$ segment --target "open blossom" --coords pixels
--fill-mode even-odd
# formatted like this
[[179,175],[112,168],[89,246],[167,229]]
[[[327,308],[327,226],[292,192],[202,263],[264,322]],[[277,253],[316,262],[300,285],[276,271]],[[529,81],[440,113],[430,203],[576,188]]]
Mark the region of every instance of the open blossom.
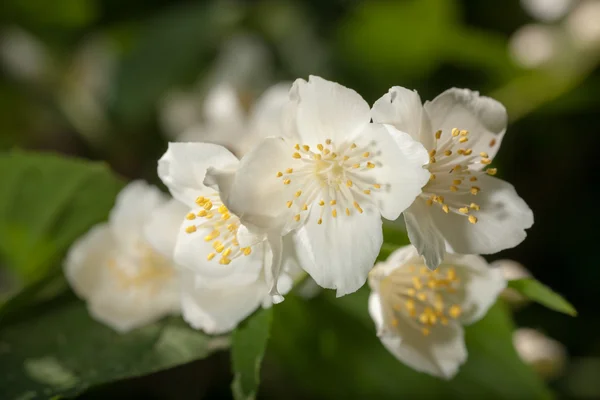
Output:
[[[178,271],[180,283],[180,297],[183,318],[193,327],[211,334],[218,334],[231,331],[244,319],[260,306],[269,307],[272,303],[265,280],[262,276],[263,264],[259,262],[235,263],[236,268],[229,270],[227,274],[217,277],[205,275],[191,268],[179,267]],[[177,237],[183,221],[190,221],[184,217],[189,214],[189,207],[174,198],[155,210],[152,214],[146,227],[146,231],[149,243],[165,257],[170,259],[174,258]],[[291,288],[292,280],[287,274],[280,283],[282,291],[286,292]],[[204,258],[204,254],[198,254],[199,258]],[[265,256],[269,256],[265,250]],[[217,264],[216,268],[222,268]]]
[[[338,296],[350,293],[361,287],[379,252],[382,241],[381,217],[393,220],[412,203],[430,175],[422,167],[429,159],[422,145],[412,139],[409,135],[379,124],[370,123],[370,107],[355,91],[317,77],[311,76],[308,82],[300,79],[295,82],[290,93],[290,101],[285,107],[284,132],[277,137],[267,137],[244,157],[235,171],[220,171],[216,169],[210,173],[220,175],[219,188],[228,207],[239,216],[251,232],[268,238],[277,260],[282,236],[292,233],[301,267],[322,287],[337,289]],[[279,267],[278,262],[273,262],[272,276],[276,282]]]
[[154,250],[145,234],[148,217],[166,202],[166,197],[158,189],[140,181],[134,181],[122,190],[118,196],[108,222],[96,226],[74,243],[69,252],[64,265],[65,274],[70,284],[79,297],[87,301],[89,311],[94,318],[120,332],[125,332],[152,322],[166,315],[179,312],[179,292],[176,273],[172,260]]
[[[230,330],[259,306],[267,307],[274,301],[281,301],[280,295],[271,300],[269,288],[266,283],[273,255],[270,247],[265,240],[251,240],[246,244],[243,238],[252,237],[236,215],[229,211],[214,188],[204,184],[206,173],[209,168],[236,169],[239,162],[235,156],[222,146],[205,143],[171,143],[167,151],[159,162],[158,174],[176,199],[187,207],[187,212],[182,219],[174,248],[174,257],[177,263],[183,267],[182,302],[184,318],[192,325],[214,334]],[[296,271],[295,258],[291,249],[281,252],[284,274],[277,288],[279,293],[287,293],[291,288],[292,281],[290,275]]]
[[230,85],[222,83],[210,91],[203,106],[204,122],[193,126],[184,131],[177,139],[183,142],[204,142],[222,145],[240,157],[246,153],[261,139],[280,130],[281,113],[283,105],[287,102],[290,84],[282,83],[275,85],[266,90],[251,108],[249,112],[246,111],[237,91]]
[[426,167],[430,174],[430,179],[417,199],[404,213],[408,234],[412,243],[424,257],[429,268],[436,268],[442,260],[446,251],[464,254],[489,254],[516,246],[526,238],[525,230],[533,225],[533,214],[527,205],[517,194],[513,186],[492,176],[496,174],[496,168],[487,168],[498,150],[507,125],[506,109],[497,101],[466,89],[450,89],[423,105],[417,93],[401,87],[394,87],[373,105],[373,120],[390,125],[420,141],[429,152],[429,162]]
[[506,285],[500,270],[492,268],[480,256],[447,254],[437,270],[431,271],[413,246],[407,246],[394,251],[385,262],[379,262],[369,274],[369,284],[372,290],[369,301],[369,311],[377,327],[378,336],[386,348],[402,362],[419,371],[447,379],[455,375],[459,367],[466,361],[467,351],[464,341],[463,325],[472,323],[480,319],[494,303],[498,295]]

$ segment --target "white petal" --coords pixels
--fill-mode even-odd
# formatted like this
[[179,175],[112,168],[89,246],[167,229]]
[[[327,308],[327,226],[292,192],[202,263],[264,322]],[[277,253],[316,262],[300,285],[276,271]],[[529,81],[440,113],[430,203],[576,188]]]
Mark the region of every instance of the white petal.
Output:
[[209,167],[206,172],[206,175],[203,183],[208,187],[212,189],[220,194],[221,201],[225,204],[227,203],[227,197],[231,191],[231,187],[234,181],[236,169],[232,168],[224,169],[220,169]]
[[248,142],[248,150],[264,138],[271,136],[282,136],[285,134],[282,123],[282,119],[284,108],[289,100],[289,94],[291,86],[291,82],[283,82],[275,85],[266,90],[258,100],[252,111],[249,122],[253,141]]
[[477,182],[481,190],[475,197],[469,194],[463,196],[447,195],[446,199],[463,204],[469,204],[474,201],[480,206],[480,211],[470,212],[478,218],[477,224],[471,224],[465,216],[450,213],[446,214],[438,210],[432,210],[431,214],[437,227],[444,237],[452,252],[464,254],[491,254],[506,249],[514,247],[523,241],[526,236],[525,230],[533,226],[533,213],[524,201],[520,198],[511,184],[490,176],[481,176]]
[[486,152],[492,159],[497,152],[507,127],[507,113],[505,108],[502,104],[491,98],[479,95],[479,93],[466,89],[451,88],[438,96],[432,101],[425,103],[424,107],[430,119],[434,131],[441,130],[446,134],[450,133],[453,128],[469,131],[469,147],[475,153]]
[[417,92],[398,86],[391,88],[388,92],[374,103],[371,112],[373,122],[393,125],[397,129],[410,135],[414,139],[421,142],[428,149],[433,145],[433,134],[428,116],[423,110],[423,106],[420,98]]
[[110,229],[107,224],[99,224],[94,227],[88,232],[77,240],[70,248],[64,263],[64,273],[70,285],[79,297],[86,299],[95,292],[104,273],[101,267],[106,265],[111,253],[115,248],[115,243]]
[[294,84],[292,89],[293,95],[291,101],[297,101],[296,116],[297,133],[303,144],[313,147],[329,138],[337,143],[347,140],[351,140],[363,130],[370,120],[370,111],[369,106],[363,98],[355,91],[333,82],[311,75],[308,82],[298,79]]
[[158,320],[166,315],[178,313],[180,305],[178,284],[174,278],[162,283],[159,291],[153,290],[151,296],[148,295],[150,288],[140,288],[138,294],[135,288],[127,290],[115,290],[116,285],[105,285],[88,303],[88,308],[92,317],[118,331],[124,333],[136,328],[144,326]]
[[176,199],[190,207],[194,207],[194,202],[197,197],[213,191],[205,186],[203,182],[208,167],[221,168],[235,168],[238,162],[237,158],[229,151],[222,146],[206,143],[169,143],[168,150],[158,162],[158,175]]
[[423,166],[428,163],[429,159],[428,153],[420,143],[412,139],[408,134],[399,131],[392,127],[379,124],[369,124],[362,134],[366,138],[372,139],[372,145],[376,153],[374,160],[377,166],[369,171],[377,183],[382,184],[383,190],[376,192],[372,192],[372,196],[377,198],[382,216],[389,220],[396,220],[402,211],[409,207],[421,192],[421,188],[428,182],[430,174]]
[[379,295],[376,291],[372,291],[369,297],[368,305],[368,309],[369,313],[375,324],[377,332],[379,336],[385,329],[385,322],[382,309],[381,300]]
[[296,232],[294,238],[297,248],[297,254],[301,265],[319,285],[325,288],[337,289],[337,296],[341,296],[358,290],[365,282],[368,272],[373,266],[380,249],[383,240],[381,219],[378,212],[370,207],[364,209],[362,214],[355,213],[350,216],[341,215],[335,218],[326,212],[322,217],[322,224],[317,224],[320,209],[313,207],[305,225]]
[[116,199],[115,205],[111,211],[109,219],[109,225],[118,246],[123,249],[127,249],[133,247],[143,233],[143,228],[156,208],[163,204],[167,201],[167,196],[162,193],[159,189],[140,180],[129,183],[119,194]]
[[278,291],[278,282],[283,266],[283,242],[282,237],[277,233],[272,233],[267,236],[267,240],[271,250],[271,257],[270,262],[267,260],[265,271],[265,279],[269,290],[269,294],[272,298],[274,303],[281,303],[284,299],[282,295]]
[[[378,262],[369,275],[370,278],[373,275],[380,279],[379,280],[387,276],[396,269],[405,264],[410,263],[412,259],[420,263],[421,259],[416,248],[410,244],[397,249],[390,254],[385,261]],[[379,286],[375,286],[377,291]]]
[[424,258],[427,266],[431,269],[435,269],[442,262],[446,250],[445,247],[444,237],[437,227],[435,222],[431,215],[431,210],[429,210],[422,199],[418,199],[403,213],[409,238],[411,243]]
[[182,271],[181,280],[182,289],[181,298],[183,318],[195,329],[201,329],[210,334],[218,334],[227,332],[232,330],[261,305],[267,290],[266,285],[260,279],[248,284],[232,284],[228,287],[211,288],[210,280],[202,287],[198,287],[193,273],[186,271]]
[[149,219],[144,228],[145,239],[159,252],[169,259],[173,259],[176,241],[180,228],[189,209],[186,205],[172,198],[170,201],[158,207],[149,215]]
[[466,361],[467,354],[462,327],[456,323],[452,323],[446,326],[437,326],[432,329],[430,335],[426,336],[402,319],[398,321],[397,327],[388,326],[385,319],[380,298],[376,292],[372,292],[369,298],[368,310],[375,323],[378,335],[384,345],[397,359],[418,371],[423,372],[446,379],[450,379],[457,373],[458,367]]
[[226,277],[236,272],[239,281],[244,283],[255,281],[262,271],[266,256],[262,244],[253,246],[251,254],[247,256],[243,255],[231,260],[230,264],[226,265],[219,264],[219,254],[213,259],[209,261],[207,257],[209,253],[215,253],[212,243],[204,240],[205,236],[211,233],[212,228],[199,229],[195,232],[190,234],[185,231],[185,224],[180,228],[175,248],[175,260],[177,264],[189,269],[197,274],[213,279]]
[[460,255],[448,254],[444,262],[454,265],[465,289],[465,297],[461,306],[462,312],[460,319],[463,324],[470,324],[475,322],[482,318],[490,307],[495,303],[497,298],[500,293],[507,285],[500,268],[490,266],[482,257],[474,255]]
[[89,311],[93,318],[109,326],[119,332],[125,332],[152,322],[166,315],[177,312],[179,308],[179,293],[176,280],[166,276],[157,289],[156,282],[151,282],[147,285],[123,285],[122,276],[110,269],[109,260],[114,260],[119,267],[123,268],[120,272],[125,275],[128,271],[137,269],[137,264],[131,264],[131,256],[136,260],[135,248],[127,249],[127,254],[117,252],[116,242],[108,225],[98,225],[74,243],[69,252],[65,262],[65,275],[71,286],[78,296],[87,301]]
[[239,217],[244,225],[251,230],[264,231],[270,230],[283,232],[287,225],[293,222],[291,211],[285,206],[289,196],[283,188],[283,179],[277,177],[278,171],[283,171],[293,165],[290,149],[292,148],[284,139],[275,137],[265,139],[241,160],[228,193],[224,187],[220,187],[221,196],[229,210]]
[[415,370],[445,379],[450,379],[457,373],[459,367],[467,360],[467,350],[465,345],[463,329],[459,324],[453,323],[446,326],[435,327],[427,337],[400,318],[395,334],[388,334],[380,336],[381,341],[388,350],[399,360]]

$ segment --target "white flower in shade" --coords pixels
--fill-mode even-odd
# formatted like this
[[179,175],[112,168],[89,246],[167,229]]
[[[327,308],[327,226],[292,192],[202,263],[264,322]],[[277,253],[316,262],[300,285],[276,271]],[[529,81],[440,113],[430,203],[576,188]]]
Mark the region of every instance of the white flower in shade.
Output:
[[[291,288],[292,280],[290,275],[297,272],[292,246],[286,245],[279,255],[284,269],[284,276],[280,281],[272,299],[266,281],[273,255],[267,241],[254,238],[241,223],[239,218],[228,210],[215,189],[204,184],[206,173],[210,167],[236,170],[239,160],[223,146],[205,143],[170,143],[168,150],[159,162],[158,173],[175,198],[186,206],[187,212],[182,219],[174,249],[174,257],[177,263],[186,269],[183,273],[182,304],[184,317],[191,325],[211,333],[218,333],[230,330],[259,306],[265,307],[282,300],[280,293],[287,293]],[[210,177],[220,181],[219,174]]]
[[204,119],[203,123],[194,125],[185,131],[178,137],[178,141],[187,142],[202,142],[218,144],[227,148],[235,154],[240,157],[246,153],[261,139],[281,131],[280,125],[282,108],[288,99],[288,95],[291,85],[287,83],[281,83],[268,88],[247,113],[248,106],[243,104],[239,94],[233,86],[223,83],[210,91],[204,103],[203,111]]
[[513,334],[513,343],[516,350],[523,361],[531,366],[538,374],[547,379],[555,378],[563,371],[566,363],[567,356],[564,346],[559,342],[546,336],[540,332],[536,330],[528,328],[519,328]]
[[386,348],[400,361],[419,371],[447,379],[455,375],[460,365],[466,361],[467,355],[462,325],[473,323],[483,317],[506,284],[499,269],[490,268],[482,257],[471,255],[447,255],[437,270],[432,271],[426,267],[422,258],[414,247],[407,246],[394,251],[385,262],[377,263],[369,275],[369,284],[372,290],[369,301],[369,311],[376,324],[378,335]]
[[[322,287],[337,289],[337,295],[343,295],[355,291],[364,283],[380,249],[382,241],[381,217],[393,220],[412,203],[430,175],[422,167],[428,160],[427,151],[407,134],[370,122],[370,107],[355,91],[312,75],[308,82],[300,79],[295,82],[290,93],[290,102],[285,106],[284,131],[279,137],[266,138],[244,157],[236,171],[212,171],[221,175],[220,190],[227,205],[253,233],[266,235],[277,259],[281,248],[281,237],[292,232],[301,267]],[[279,267],[278,262],[273,262],[272,276],[276,282]]]
[[429,162],[426,167],[430,174],[430,179],[417,199],[403,214],[411,242],[425,258],[427,266],[432,269],[438,266],[447,251],[465,254],[489,254],[516,246],[526,238],[525,230],[533,225],[533,214],[527,205],[517,194],[513,186],[492,176],[496,174],[496,168],[487,168],[498,150],[506,130],[507,116],[505,108],[495,100],[466,89],[450,89],[423,105],[417,92],[400,87],[394,87],[373,105],[373,121],[389,124],[419,140],[429,152]]
[[120,332],[125,332],[152,322],[166,315],[179,312],[179,293],[176,273],[171,259],[162,255],[153,249],[145,235],[146,224],[150,216],[165,203],[166,197],[156,188],[141,181],[136,181],[129,184],[118,196],[108,222],[96,226],[73,244],[67,256],[64,267],[66,277],[76,294],[87,302],[89,311],[94,318]]

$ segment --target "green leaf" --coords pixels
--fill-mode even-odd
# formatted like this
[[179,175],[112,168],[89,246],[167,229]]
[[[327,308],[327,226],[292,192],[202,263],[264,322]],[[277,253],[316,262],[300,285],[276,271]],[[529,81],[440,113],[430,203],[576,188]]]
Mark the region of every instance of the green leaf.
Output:
[[169,88],[195,77],[202,65],[206,63],[224,34],[239,18],[239,11],[230,2],[202,2],[175,6],[158,16],[146,21],[143,25],[131,50],[124,59],[118,70],[114,109],[125,122],[137,122],[149,116],[160,96]]
[[536,280],[531,278],[512,280],[508,282],[508,287],[514,289],[524,296],[531,300],[539,303],[553,310],[573,316],[577,316],[577,312],[571,304],[561,296],[548,287]]
[[267,345],[269,337],[273,314],[272,309],[262,309],[255,313],[237,328],[232,335],[232,347],[231,354],[233,371],[235,375],[232,385],[232,392],[236,400],[249,399],[255,399],[260,379],[260,368]]
[[546,399],[551,397],[544,385],[531,369],[520,360],[512,345],[512,326],[510,315],[501,303],[495,305],[481,321],[466,328],[466,341],[469,352],[469,359],[453,380],[445,381],[415,371],[395,359],[383,346],[377,338],[374,326],[367,311],[368,290],[364,288],[354,294],[337,299],[329,293],[307,302],[288,295],[284,303],[274,308],[274,325],[268,353],[279,379],[285,379],[289,384],[288,391],[298,390],[305,398],[376,398],[380,399],[423,398],[464,399],[468,398],[509,399],[519,398]]
[[90,387],[130,377],[140,376],[206,357],[213,352],[228,346],[227,337],[211,337],[192,329],[182,319],[173,317],[123,335],[91,319],[83,302],[70,299],[58,299],[49,310],[45,304],[44,310],[33,318],[27,319],[0,330],[0,398],[8,400],[17,399],[49,398],[53,396],[72,396]]
[[453,31],[461,27],[457,22],[458,7],[456,1],[444,0],[422,0],[420,1],[399,1],[361,2],[346,16],[337,33],[338,57],[346,63],[345,68],[352,69],[356,75],[368,76],[369,85],[379,86],[391,81],[403,80],[425,76],[438,66],[443,57],[445,43]]
[[60,273],[60,262],[73,241],[84,233],[92,226],[106,219],[117,194],[123,186],[123,181],[114,175],[105,164],[41,153],[13,152],[0,155],[0,264],[9,269],[25,286],[45,279],[49,276]]

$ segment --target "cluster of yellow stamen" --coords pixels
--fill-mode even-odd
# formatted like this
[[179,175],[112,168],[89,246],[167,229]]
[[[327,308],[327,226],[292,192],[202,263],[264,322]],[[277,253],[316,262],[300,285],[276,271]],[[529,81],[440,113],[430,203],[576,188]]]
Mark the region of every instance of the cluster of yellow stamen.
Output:
[[455,267],[443,265],[433,272],[423,265],[407,265],[396,269],[380,282],[381,300],[386,302],[384,307],[388,321],[395,328],[400,322],[400,318],[421,331],[426,337],[436,325],[447,326],[450,320],[459,318],[462,312],[459,302],[461,280],[457,275]]
[[[452,212],[467,217],[469,222],[473,224],[478,223],[478,218],[472,212],[480,210],[480,206],[475,202],[461,203],[446,201],[444,194],[468,194],[475,196],[481,191],[481,187],[477,186],[478,176],[483,174],[494,175],[498,172],[496,168],[488,168],[482,171],[470,170],[469,165],[476,164],[489,165],[491,160],[487,152],[474,153],[472,148],[468,147],[469,139],[469,131],[453,128],[447,138],[442,140],[443,131],[438,131],[434,134],[435,138],[434,147],[429,153],[430,160],[427,166],[430,172],[430,180],[424,188],[421,196],[426,199],[426,204],[430,206],[438,204],[443,212],[448,213]],[[493,138],[488,145],[492,148],[497,142]]]
[[293,216],[295,221],[300,221],[302,212],[307,211],[313,202],[317,202],[321,209],[321,215],[317,222],[322,225],[324,213],[328,207],[331,215],[334,219],[341,213],[350,216],[354,212],[363,213],[364,211],[357,199],[368,199],[372,192],[382,189],[382,185],[365,176],[361,176],[363,172],[376,168],[375,156],[369,149],[359,147],[356,143],[343,144],[336,147],[330,138],[323,143],[317,144],[314,150],[308,145],[295,144],[292,155],[293,163],[292,167],[276,173],[276,177],[282,179],[282,183],[292,189],[293,197],[286,201],[286,206],[299,212]]
[[174,270],[170,262],[160,254],[155,251],[147,244],[139,241],[136,246],[136,251],[137,257],[125,259],[119,261],[115,258],[110,258],[107,263],[109,269],[112,275],[116,280],[118,285],[123,289],[129,289],[144,286],[149,290],[148,294],[152,294],[164,287],[164,282],[172,277]]
[[206,257],[208,261],[215,259],[219,254],[219,264],[228,265],[234,259],[242,255],[246,256],[250,255],[252,251],[251,247],[240,247],[237,236],[237,234],[240,224],[238,218],[230,213],[226,206],[220,202],[219,197],[212,198],[201,196],[196,199],[196,203],[201,209],[197,212],[191,212],[185,216],[187,221],[194,221],[184,229],[189,234],[202,230],[210,232],[204,236],[204,242],[211,242],[214,252],[210,252]]

